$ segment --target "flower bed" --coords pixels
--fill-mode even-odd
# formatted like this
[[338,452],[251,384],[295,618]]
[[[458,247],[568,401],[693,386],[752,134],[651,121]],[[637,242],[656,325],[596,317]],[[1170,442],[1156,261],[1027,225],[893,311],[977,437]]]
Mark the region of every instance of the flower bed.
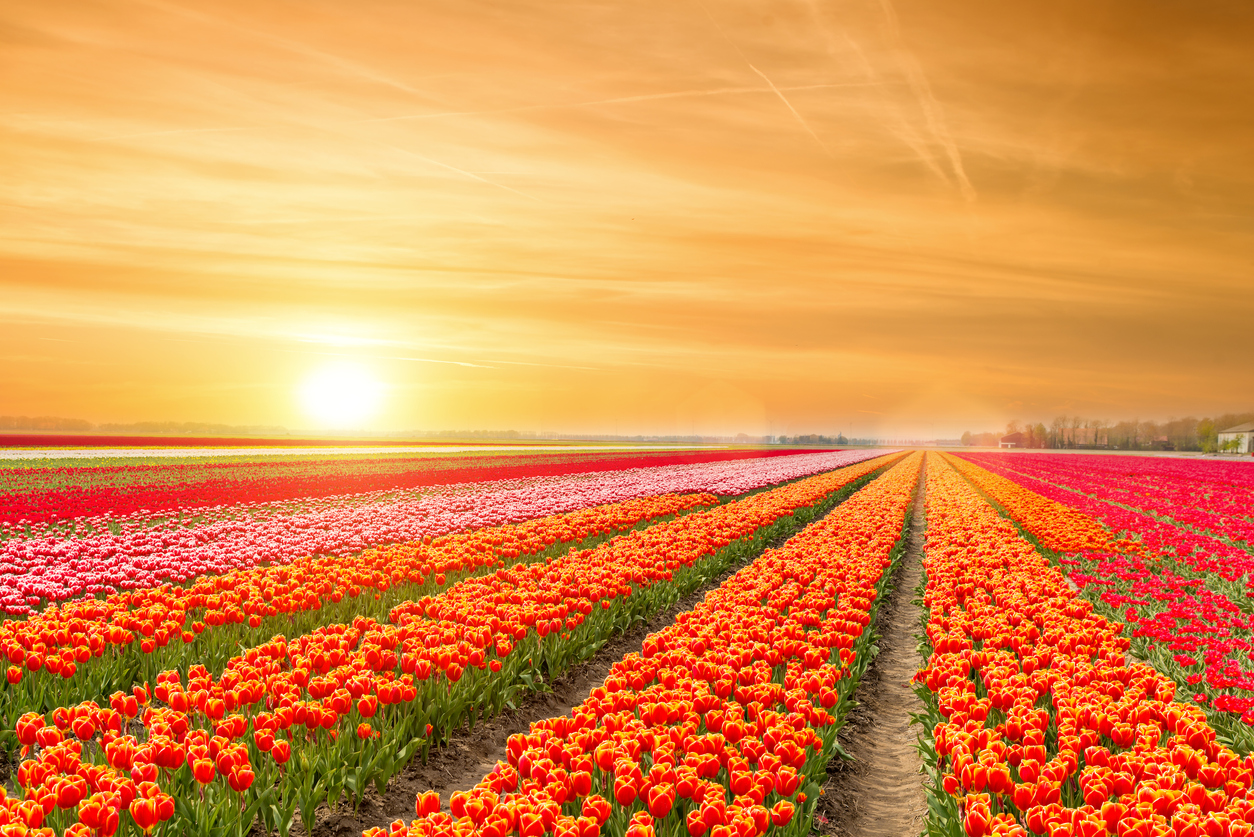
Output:
[[1169,522],[1180,523],[1212,536],[1237,541],[1247,549],[1254,549],[1254,465],[1239,463],[1124,456],[1026,455],[972,454],[967,457],[985,467],[1040,480],[1103,502],[1121,504]]
[[1062,575],[956,472],[938,457],[929,457],[927,474],[926,631],[930,655],[915,680],[925,705],[926,759],[931,778],[928,834],[979,837],[983,835],[1173,835],[1251,834],[1254,813],[1250,790],[1254,775],[1254,758],[1241,758],[1218,741],[1201,708],[1173,701],[1177,685],[1144,663],[1128,663],[1124,626],[1104,619],[1068,587]]
[[259,567],[202,578],[185,588],[163,587],[72,603],[48,609],[25,621],[0,623],[0,658],[9,662],[6,684],[0,687],[0,718],[10,730],[19,712],[49,710],[152,680],[164,668],[185,671],[196,662],[217,673],[242,648],[256,645],[276,634],[299,635],[327,623],[350,621],[356,616],[384,618],[393,605],[436,592],[452,582],[519,560],[543,562],[571,545],[620,533],[645,522],[719,502],[713,494],[648,497],[509,525],[369,550],[349,558],[317,555],[278,567]]
[[[884,458],[823,474],[615,538],[593,549],[570,552],[543,565],[523,564],[458,583],[441,594],[393,609],[392,625],[361,618],[288,640],[278,638],[234,658],[219,678],[204,669],[160,674],[151,695],[158,702],[142,709],[148,690],[137,688],[134,702],[119,692],[105,709],[90,701],[20,718],[16,731],[29,756],[17,770],[24,795],[10,809],[49,798],[70,781],[84,792],[73,804],[48,806],[45,816],[58,829],[112,815],[128,829],[142,828],[150,811],[132,807],[136,800],[154,799],[155,817],[174,833],[246,833],[255,821],[286,834],[297,814],[310,826],[315,806],[347,794],[359,798],[370,783],[381,785],[420,748],[484,713],[496,711],[517,692],[595,652],[610,635],[667,606],[711,572],[760,549],[764,539],[791,527],[794,515],[826,501],[897,457]],[[137,737],[128,736],[135,719],[141,723]]]
[[266,564],[285,564],[308,554],[344,554],[372,547],[529,519],[628,499],[670,493],[707,492],[734,495],[869,459],[869,452],[834,452],[738,461],[684,465],[445,487],[419,497],[325,497],[300,512],[282,508],[219,508],[204,522],[188,527],[173,521],[153,528],[140,520],[114,532],[106,529],[84,537],[9,538],[0,550],[0,611],[12,615],[32,614],[42,603],[151,587],[166,583],[183,584],[199,576]]
[[1004,509],[1061,566],[1069,570],[1069,577],[1105,617],[1130,624],[1136,654],[1170,677],[1208,712],[1209,720],[1229,745],[1246,754],[1254,749],[1254,622],[1250,612],[1254,608],[1243,583],[1227,580],[1234,570],[1230,564],[1223,575],[1192,558],[1186,561],[1154,548],[1152,543],[1111,536],[1096,520],[961,459],[950,459],[956,468]]
[[876,607],[908,523],[907,511],[918,479],[922,455],[913,454],[782,546],[767,552],[707,595],[697,607],[678,616],[674,624],[646,638],[641,655],[631,654],[613,667],[603,684],[567,716],[541,721],[508,741],[507,759],[472,790],[452,794],[448,813],[440,813],[438,797],[426,793],[415,801],[419,817],[409,825],[368,831],[366,837],[432,837],[445,834],[531,837],[535,835],[711,835],[806,834],[849,697],[867,664]]
[[442,485],[502,481],[595,472],[747,460],[797,455],[796,450],[632,451],[514,453],[502,448],[472,455],[372,455],[325,456],[284,461],[250,459],[246,449],[232,462],[196,462],[166,461],[149,465],[121,464],[81,467],[0,467],[0,531],[24,531],[18,520],[31,525],[37,535],[60,534],[66,521],[78,519],[80,529],[103,528],[106,512],[113,521],[131,518],[143,520],[191,511],[406,490]]

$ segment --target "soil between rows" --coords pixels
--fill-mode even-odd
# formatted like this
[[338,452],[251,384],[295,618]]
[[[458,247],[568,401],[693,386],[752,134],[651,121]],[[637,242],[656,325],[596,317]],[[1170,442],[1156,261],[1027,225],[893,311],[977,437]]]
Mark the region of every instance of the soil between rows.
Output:
[[[549,685],[551,690],[527,695],[515,710],[507,710],[496,717],[479,721],[472,732],[465,725],[451,736],[447,743],[431,752],[425,764],[417,758],[389,783],[382,797],[371,786],[356,811],[348,800],[331,809],[319,807],[313,833],[306,832],[298,817],[290,833],[295,837],[359,837],[363,831],[374,826],[386,829],[396,819],[413,820],[416,795],[432,789],[440,793],[443,809],[447,811],[451,793],[472,788],[504,757],[509,736],[527,732],[533,722],[565,714],[588,698],[592,689],[602,685],[612,666],[629,653],[641,651],[645,637],[672,624],[677,614],[694,608],[710,591],[751,562],[742,562],[728,569],[670,607],[628,632],[611,638],[593,658],[571,669]],[[769,542],[765,548],[775,548],[786,542],[787,536]],[[264,833],[254,827],[254,836]]]
[[889,597],[881,606],[876,619],[879,653],[863,677],[852,698],[856,703],[837,739],[854,761],[847,762],[835,757],[828,765],[828,778],[816,810],[814,830],[822,834],[858,837],[904,837],[921,834],[927,808],[921,760],[917,748],[918,732],[911,724],[911,714],[924,710],[909,682],[925,661],[917,653],[916,634],[922,629],[922,610],[913,602],[922,577],[925,524],[924,513],[925,481],[921,478],[916,493],[907,549],[900,561]]

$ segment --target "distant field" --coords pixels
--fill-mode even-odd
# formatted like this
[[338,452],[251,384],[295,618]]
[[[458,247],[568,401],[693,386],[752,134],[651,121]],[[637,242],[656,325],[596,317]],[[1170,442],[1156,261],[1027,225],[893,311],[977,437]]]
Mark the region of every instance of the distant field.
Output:
[[228,461],[192,450],[188,460],[158,455],[118,456],[111,450],[84,449],[82,458],[0,462],[0,523],[43,523],[109,513],[116,515],[242,503],[264,503],[326,496],[415,489],[426,486],[634,468],[765,458],[797,454],[790,450],[673,450],[648,448],[628,451],[567,446],[551,448],[486,447],[473,449],[425,447],[411,451],[384,449],[349,452],[336,448],[298,456],[256,454],[256,449],[234,449]]

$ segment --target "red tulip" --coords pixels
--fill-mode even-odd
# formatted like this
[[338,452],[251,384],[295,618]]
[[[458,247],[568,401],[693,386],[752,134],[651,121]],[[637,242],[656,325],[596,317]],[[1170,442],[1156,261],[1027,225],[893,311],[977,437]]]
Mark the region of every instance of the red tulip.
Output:
[[156,799],[142,798],[130,802],[129,811],[136,824],[145,834],[149,834],[158,823],[159,819]]
[[647,796],[647,805],[649,812],[654,818],[662,819],[668,816],[672,809],[675,801],[675,791],[673,786],[656,786],[649,789]]
[[207,785],[214,780],[216,773],[214,763],[208,759],[197,759],[193,762],[192,769],[193,775],[197,782],[203,785]]
[[788,825],[794,816],[795,810],[793,803],[787,800],[781,800],[774,805],[770,812],[771,816],[771,821],[776,827],[780,827]]
[[617,778],[614,783],[614,797],[618,804],[623,807],[630,806],[636,799],[638,792],[635,782],[631,779],[623,777],[624,778]]
[[418,795],[416,803],[416,812],[419,817],[424,817],[438,813],[440,809],[440,794],[433,790],[424,792]]
[[242,793],[248,789],[252,784],[255,778],[253,770],[247,765],[238,766],[229,773],[228,777],[228,781],[232,789],[238,793]]

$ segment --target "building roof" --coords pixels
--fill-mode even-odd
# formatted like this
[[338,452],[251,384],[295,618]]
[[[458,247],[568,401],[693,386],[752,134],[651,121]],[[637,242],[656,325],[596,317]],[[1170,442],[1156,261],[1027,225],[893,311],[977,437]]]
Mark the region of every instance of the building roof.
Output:
[[1254,432],[1254,421],[1252,421],[1219,431],[1221,433],[1231,433]]
[[1000,442],[1018,442],[1023,440],[1023,433],[1017,432],[1001,437]]

